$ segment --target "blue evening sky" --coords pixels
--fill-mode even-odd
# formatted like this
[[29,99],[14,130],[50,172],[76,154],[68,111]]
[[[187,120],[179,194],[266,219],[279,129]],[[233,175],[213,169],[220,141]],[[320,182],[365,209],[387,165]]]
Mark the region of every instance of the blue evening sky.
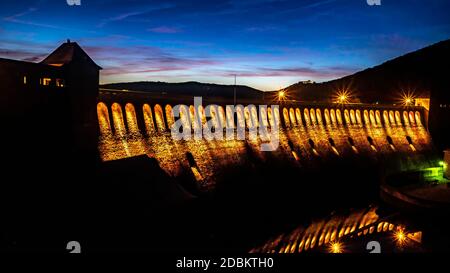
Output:
[[81,6],[69,6],[65,0],[43,0],[37,1],[18,0],[0,2],[0,57],[33,61],[39,61],[68,38],[79,43],[103,69],[101,73],[101,83],[125,81],[166,81],[170,82],[191,81],[230,84],[234,82],[233,74],[237,74],[239,84],[243,84],[264,90],[274,90],[304,80],[324,81],[347,75],[378,64],[392,58],[450,37],[450,1],[428,0],[381,0],[381,6],[369,6],[365,0],[170,0],[163,1],[149,0],[81,0]]

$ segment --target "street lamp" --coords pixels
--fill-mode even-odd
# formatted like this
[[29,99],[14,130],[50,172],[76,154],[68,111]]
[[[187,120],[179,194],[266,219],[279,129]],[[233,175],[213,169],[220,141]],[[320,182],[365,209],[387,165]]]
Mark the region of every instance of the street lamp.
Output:
[[336,92],[335,97],[336,99],[336,103],[343,104],[349,103],[351,93],[347,90],[344,90]]
[[415,97],[413,92],[402,92],[401,99],[401,103],[405,106],[410,106],[414,105]]

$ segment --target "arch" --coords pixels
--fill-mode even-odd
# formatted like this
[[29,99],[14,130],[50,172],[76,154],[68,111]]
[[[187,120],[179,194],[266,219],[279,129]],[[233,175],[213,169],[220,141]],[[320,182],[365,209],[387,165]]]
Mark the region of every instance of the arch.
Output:
[[389,120],[391,125],[396,125],[395,116],[395,115],[394,111],[390,110],[389,113]]
[[346,125],[351,125],[350,119],[349,112],[346,108],[344,111],[344,117]]
[[210,120],[214,129],[218,129],[219,127],[219,118],[218,114],[217,107],[216,105],[210,105],[206,107],[206,111],[209,111],[208,115],[209,113]]
[[315,111],[312,107],[310,110],[310,115],[311,123],[315,125],[316,123],[317,125],[316,114],[315,116]]
[[107,107],[103,102],[99,102],[97,105],[97,118],[98,118],[100,134],[104,136],[110,135],[112,133],[111,129],[111,125],[109,117],[109,112]]
[[341,112],[338,108],[336,111],[336,119],[339,125],[342,125],[343,123]]
[[185,105],[181,105],[180,108],[180,117],[182,124],[184,130],[191,130],[190,115],[190,109]]
[[260,107],[260,119],[262,123],[262,124],[264,127],[268,127],[269,126],[267,118],[268,116],[267,112],[267,108],[265,107]]
[[226,115],[227,125],[226,123],[227,128],[234,128],[235,126],[234,115],[232,107],[229,105],[227,105],[226,108]]
[[226,128],[227,124],[226,120],[226,116],[224,108],[222,106],[218,106],[218,114],[220,125],[223,127],[221,128]]
[[289,111],[290,121],[292,125],[292,126],[296,126],[298,124],[296,123],[295,110],[292,108],[290,108]]
[[274,120],[277,122],[275,123],[279,125],[281,123],[279,109],[278,107],[275,107],[273,111]]
[[311,121],[310,122],[309,112],[307,108],[305,108],[304,111],[304,117],[306,125],[310,125]]
[[410,111],[409,114],[409,120],[411,125],[415,125],[415,116],[413,111]]
[[361,112],[358,108],[355,113],[356,115],[356,119],[358,124],[361,125],[363,124],[361,116]]
[[379,126],[382,126],[381,114],[379,110],[376,110],[375,113],[376,124]]
[[356,125],[357,123],[355,115],[355,112],[352,108],[350,111],[350,119],[352,123],[352,124]]
[[272,108],[270,107],[268,107],[267,112],[268,120],[271,127],[274,127],[275,126],[274,122],[275,124],[274,117],[272,112]]
[[396,122],[398,126],[402,126],[401,115],[399,111],[395,111],[395,116]]
[[200,122],[202,125],[201,127],[205,126],[207,122],[204,108],[202,105],[199,105],[197,108],[197,112],[198,118]]
[[290,127],[289,116],[289,110],[288,112],[287,108],[283,108],[283,113],[284,123],[286,127]]
[[364,110],[363,113],[364,118],[364,122],[366,126],[370,126],[370,121],[369,114],[368,110]]
[[389,114],[387,110],[384,110],[383,113],[383,118],[385,126],[389,126],[390,125],[389,118]]
[[151,108],[149,104],[144,104],[142,107],[144,119],[145,126],[148,133],[151,133],[155,131],[155,129],[152,112]]
[[158,131],[162,132],[166,130],[165,126],[164,117],[163,111],[161,106],[158,104],[157,103],[154,107],[154,109],[156,125],[158,129]]
[[322,116],[321,111],[318,107],[316,110],[316,119],[318,123],[318,124],[322,124],[323,123],[322,120]]
[[326,109],[324,111],[324,116],[326,124],[329,125],[331,124],[330,115],[329,111],[330,110]]
[[129,103],[128,102],[125,106],[125,113],[128,126],[128,131],[132,133],[138,133],[139,131],[138,125],[137,123],[136,112],[133,104]]
[[409,118],[408,113],[407,111],[403,111],[403,120],[405,125],[409,125]]
[[173,125],[175,121],[174,122],[174,117],[172,107],[170,104],[168,104],[165,106],[165,110],[167,125],[169,129],[172,128]]
[[118,134],[122,136],[126,133],[126,131],[124,123],[123,115],[121,106],[117,103],[113,103],[111,107],[112,110],[113,120],[115,131]]
[[253,128],[253,125],[252,120],[250,115],[250,111],[247,106],[245,107],[244,108],[244,114],[245,122],[247,126],[247,128]]
[[373,110],[369,110],[369,115],[371,124],[374,126],[375,126],[377,125],[375,117],[375,112]]
[[250,105],[249,108],[250,108],[250,112],[252,121],[252,125],[255,127],[258,127],[259,125],[258,114],[257,109],[255,105]]
[[421,116],[420,112],[418,111],[415,112],[415,117],[416,123],[419,127],[420,126],[422,125]]
[[296,108],[295,111],[295,113],[298,125],[302,125],[302,119],[301,110],[298,108]]
[[190,105],[189,108],[189,113],[190,117],[191,125],[195,131],[201,128],[199,125],[199,117],[197,116],[196,115],[195,107],[192,105]]
[[236,106],[237,124],[239,128],[245,128],[245,113],[244,115],[245,110],[243,106],[242,105],[238,105]]
[[335,111],[336,110],[332,109],[330,111],[330,118],[333,125],[336,125],[336,116]]

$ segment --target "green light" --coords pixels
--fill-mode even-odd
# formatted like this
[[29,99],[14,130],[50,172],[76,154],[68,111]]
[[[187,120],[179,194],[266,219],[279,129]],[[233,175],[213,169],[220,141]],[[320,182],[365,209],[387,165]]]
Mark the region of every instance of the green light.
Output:
[[433,179],[441,178],[443,175],[443,171],[442,167],[433,167],[431,168],[427,168],[422,171],[424,171],[423,176],[426,180]]
[[439,165],[443,167],[444,165],[445,167],[445,163],[443,161],[439,161]]

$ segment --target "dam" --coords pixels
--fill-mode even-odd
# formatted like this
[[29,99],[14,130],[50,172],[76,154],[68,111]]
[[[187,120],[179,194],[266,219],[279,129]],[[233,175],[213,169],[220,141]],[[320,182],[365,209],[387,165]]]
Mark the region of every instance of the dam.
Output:
[[[278,149],[269,153],[281,161],[285,161],[302,166],[323,160],[332,160],[349,158],[382,157],[388,158],[399,154],[412,159],[418,158],[433,151],[433,146],[426,127],[425,110],[421,107],[408,107],[376,105],[290,102],[280,106],[273,111],[269,104],[266,111],[259,111],[255,108],[242,105],[233,113],[225,103],[213,105],[207,119],[203,105],[196,108],[187,101],[183,104],[180,100],[182,125],[192,131],[197,126],[205,127],[211,119],[212,124],[223,130],[244,127],[247,131],[255,125],[264,124],[270,128],[275,122],[280,125],[279,133],[280,145]],[[172,109],[175,105],[141,94],[141,101],[129,102],[126,99],[118,102],[110,99],[110,90],[100,90],[100,96],[97,105],[97,113],[100,133],[98,147],[102,161],[109,161],[146,154],[155,158],[166,172],[175,177],[181,173],[181,169],[191,169],[185,154],[191,154],[195,162],[197,175],[202,186],[209,188],[213,186],[222,167],[232,164],[238,165],[245,159],[246,147],[250,147],[262,161],[268,152],[260,152],[258,146],[265,140],[260,138],[247,141],[233,139],[211,140],[172,140],[170,130],[176,121]],[[401,167],[404,169],[416,167],[421,163],[411,160]]]

